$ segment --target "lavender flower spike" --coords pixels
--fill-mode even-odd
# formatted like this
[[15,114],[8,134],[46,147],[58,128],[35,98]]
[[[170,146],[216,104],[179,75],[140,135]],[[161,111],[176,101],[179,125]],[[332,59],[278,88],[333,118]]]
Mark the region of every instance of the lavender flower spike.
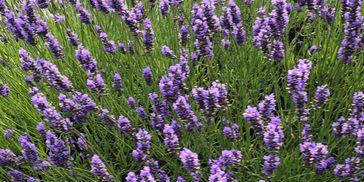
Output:
[[123,92],[122,84],[121,82],[121,78],[119,73],[115,73],[114,78],[114,87],[116,91],[120,94]]
[[144,22],[145,31],[142,32],[144,46],[145,46],[147,53],[151,53],[153,49],[155,39],[154,41],[154,32],[152,28],[152,24],[150,20],[149,19],[145,19]]
[[29,161],[29,162],[34,163],[38,162],[39,159],[38,152],[34,144],[30,141],[30,137],[25,135],[21,135],[18,140],[22,148],[22,153],[24,158]]
[[108,172],[104,163],[103,163],[98,155],[94,154],[92,158],[91,159],[91,172],[98,177],[101,181],[106,182],[110,182],[114,181],[114,177],[108,173]]
[[187,169],[190,173],[192,177],[193,177],[195,181],[199,181],[200,177],[200,163],[198,158],[198,154],[197,154],[186,148],[182,148],[184,149],[181,151],[179,156],[182,163],[185,169]]
[[77,14],[77,15],[81,21],[83,23],[87,24],[91,24],[92,22],[91,16],[89,12],[83,7],[82,6],[78,1],[75,5],[76,8],[78,13]]
[[164,45],[161,47],[162,54],[167,57],[175,59],[176,58],[177,58],[175,54],[173,52],[168,46]]
[[262,134],[263,128],[264,128],[262,118],[261,120],[261,116],[258,111],[256,107],[254,107],[248,106],[244,113],[243,114],[244,119],[246,119],[252,126],[255,131],[258,135]]
[[52,54],[55,58],[60,59],[60,58],[64,58],[64,55],[63,48],[64,47],[60,46],[58,41],[51,33],[47,33],[46,36],[46,40],[45,44],[48,49]]
[[8,85],[4,84],[0,84],[0,96],[5,97],[3,98],[7,98],[9,96],[10,88]]
[[327,102],[330,95],[330,91],[327,85],[320,85],[322,86],[318,86],[315,93],[314,103],[314,107],[317,108],[319,108]]
[[150,67],[148,66],[149,67],[145,67],[143,70],[143,75],[144,79],[149,87],[150,86],[151,86],[153,81],[152,76],[152,71]]
[[54,165],[61,167],[67,168],[71,166],[71,161],[74,159],[70,156],[70,152],[66,145],[64,141],[59,138],[54,134],[50,131],[47,131],[46,136],[46,144],[49,150],[48,154],[49,156],[49,162]]

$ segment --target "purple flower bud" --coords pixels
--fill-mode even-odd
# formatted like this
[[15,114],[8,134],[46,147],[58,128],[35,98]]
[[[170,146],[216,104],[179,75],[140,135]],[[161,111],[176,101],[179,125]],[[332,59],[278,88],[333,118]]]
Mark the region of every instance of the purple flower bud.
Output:
[[316,45],[312,45],[309,49],[309,51],[311,54],[316,52],[318,49]]
[[8,85],[4,84],[0,84],[0,95],[5,98],[8,98],[10,90],[10,87]]
[[144,46],[145,46],[147,52],[150,53],[152,52],[154,44],[154,30],[153,32],[151,21],[149,19],[145,19],[144,22],[145,31],[142,32]]
[[71,45],[76,46],[80,45],[80,42],[76,33],[71,31],[70,29],[66,29],[66,33],[67,35],[66,37],[68,41]]
[[86,24],[91,24],[92,22],[90,13],[83,7],[81,5],[78,1],[75,6],[76,8],[78,13],[77,14],[78,17],[81,21],[82,22]]
[[118,120],[118,128],[124,133],[131,135],[134,130],[134,129],[131,124],[128,118],[124,117],[125,116],[120,116]]
[[259,112],[263,117],[268,119],[269,118],[273,115],[276,110],[276,102],[274,94],[270,94],[270,95],[265,96],[265,99],[259,103],[258,107]]
[[122,93],[123,91],[121,80],[120,74],[119,73],[115,73],[114,78],[114,86],[115,90],[119,93]]
[[64,15],[58,15],[50,14],[50,18],[52,19],[57,23],[62,23],[60,22],[64,21],[65,17]]
[[65,76],[61,74],[57,67],[57,66],[46,60],[42,59],[37,59],[38,71],[41,72],[42,76],[42,77],[46,78],[48,82],[47,82],[49,86],[50,86],[57,90],[62,91],[70,92],[73,91],[73,86],[70,80]]
[[309,112],[308,108],[306,107],[307,101],[307,93],[305,88],[309,77],[310,71],[312,67],[312,62],[308,60],[301,59],[298,64],[296,68],[288,71],[287,81],[288,83],[287,87],[289,92],[290,93],[293,100],[296,105],[298,114],[298,117],[300,121],[305,121],[307,120],[307,116]]
[[177,58],[173,52],[168,46],[164,45],[161,47],[161,51],[164,56],[175,59],[176,58]]
[[267,176],[271,176],[274,170],[276,170],[280,165],[280,157],[274,154],[268,154],[263,157],[263,163],[264,169],[262,173],[266,175]]
[[110,182],[114,181],[114,177],[108,173],[108,172],[104,163],[103,163],[98,155],[94,154],[92,158],[91,159],[91,173],[92,173],[98,177],[101,181],[106,182]]
[[98,72],[97,63],[97,62],[91,55],[91,54],[88,49],[85,48],[81,45],[79,45],[77,51],[76,49],[75,56],[76,58],[80,63],[87,74],[88,76],[92,76]]
[[[82,132],[79,137],[78,137],[76,142],[78,147],[80,148],[82,152],[86,152],[88,151],[88,145],[84,134]],[[82,154],[84,153],[80,153]]]
[[230,46],[230,40],[228,39],[222,39],[221,42],[223,48],[226,49]]
[[150,86],[151,86],[153,81],[152,76],[152,72],[150,67],[148,66],[149,67],[145,67],[143,70],[143,75],[144,79],[149,87]]
[[268,149],[273,150],[279,150],[279,149],[283,144],[284,134],[281,126],[280,125],[280,118],[278,117],[272,117],[271,120],[268,125],[267,125],[263,135],[264,139],[264,144]]
[[151,171],[150,167],[145,166],[140,172],[140,178],[141,180],[139,181],[151,181],[149,182],[155,181],[155,180],[151,172]]
[[9,128],[8,128],[4,130],[3,134],[5,137],[11,139],[9,138],[13,138],[13,130]]
[[133,172],[129,172],[127,175],[126,179],[125,177],[126,182],[138,182],[138,176]]
[[169,0],[162,0],[160,3],[160,11],[163,16],[166,16],[168,14],[169,6],[169,2],[170,4]]
[[25,174],[20,171],[13,169],[11,171],[10,169],[7,173],[8,176],[10,176],[12,182],[20,182],[25,181]]
[[49,0],[37,0],[37,2],[38,6],[42,9],[46,9],[49,5],[50,1],[49,3]]
[[151,146],[151,137],[152,137],[148,132],[148,131],[142,128],[140,128],[136,134],[135,135],[135,136],[137,140],[137,147],[132,153],[133,158],[138,162],[141,162],[146,160],[149,154]]
[[39,122],[36,127],[37,130],[40,135],[41,133],[42,139],[45,139],[46,133],[46,128],[42,122]]
[[136,102],[134,98],[130,96],[129,98],[128,96],[128,104],[130,108],[135,109]]
[[187,44],[188,39],[190,36],[189,34],[187,25],[182,25],[180,28],[180,30],[178,36],[178,37],[180,41],[182,46],[185,47]]
[[120,42],[118,45],[118,47],[121,53],[125,54],[126,53],[126,49],[124,43]]
[[145,111],[144,107],[142,106],[141,106],[137,108],[136,111],[139,117],[143,120],[147,120],[148,119],[148,115],[147,114]]

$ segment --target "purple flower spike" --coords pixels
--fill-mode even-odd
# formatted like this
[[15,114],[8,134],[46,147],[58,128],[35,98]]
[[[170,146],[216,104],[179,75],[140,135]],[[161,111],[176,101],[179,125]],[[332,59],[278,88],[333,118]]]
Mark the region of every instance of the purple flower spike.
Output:
[[258,108],[260,114],[265,118],[269,118],[273,115],[276,110],[276,102],[274,94],[270,94],[270,95],[265,96],[265,99],[259,103]]
[[114,181],[114,177],[108,173],[108,172],[105,165],[101,160],[99,156],[95,154],[91,159],[91,173],[92,173],[98,177],[101,181],[106,182],[110,182]]
[[197,117],[192,110],[190,104],[189,105],[187,96],[178,96],[177,100],[173,103],[173,108],[177,114],[184,123],[185,127],[187,131],[199,131],[202,125],[203,124],[199,122]]
[[64,141],[60,139],[54,134],[50,131],[47,131],[46,136],[46,144],[49,150],[48,154],[49,156],[49,160],[51,164],[61,167],[68,168],[71,166],[71,161],[74,159],[70,156],[70,152],[66,145]]
[[107,95],[107,92],[104,81],[100,74],[96,74],[94,77],[87,79],[87,85],[91,91],[97,94],[102,95]]
[[127,175],[126,179],[125,177],[126,182],[138,182],[138,176],[133,172],[129,172]]
[[63,58],[64,58],[64,55],[62,46],[60,46],[58,41],[51,33],[47,33],[46,36],[46,40],[45,44],[50,52],[51,52],[54,57],[58,59]]
[[318,86],[315,93],[314,103],[314,107],[317,108],[323,107],[321,106],[324,105],[328,100],[330,95],[330,91],[327,85],[320,85],[322,86]]
[[82,21],[80,22],[87,24],[91,24],[92,22],[91,16],[89,12],[83,7],[82,6],[78,1],[75,6],[77,10],[78,13],[77,14],[78,18]]
[[5,137],[11,139],[9,138],[13,138],[13,135],[14,131],[12,129],[8,128],[4,130],[3,134]]
[[338,51],[338,57],[341,61],[342,63],[346,64],[351,62],[353,58],[353,56],[356,51],[364,46],[364,42],[361,33],[363,21],[363,18],[361,14],[361,9],[362,1],[360,0],[353,0],[351,1],[341,1],[343,5],[343,19],[347,21],[346,22],[344,26],[344,32],[345,36],[341,43],[341,45]]
[[281,126],[280,125],[280,118],[278,117],[272,117],[270,123],[267,125],[263,135],[264,139],[264,145],[270,150],[279,150],[280,148],[283,144],[284,134]]
[[134,159],[138,162],[141,162],[146,161],[148,156],[150,152],[151,144],[151,137],[152,137],[148,132],[148,131],[142,128],[140,128],[136,134],[135,135],[135,136],[137,140],[137,148],[132,151],[132,155]]
[[308,60],[301,59],[298,64],[296,68],[288,71],[287,81],[288,83],[287,87],[289,92],[290,93],[293,100],[296,105],[298,114],[298,117],[300,121],[307,121],[307,116],[309,113],[309,111],[306,105],[307,105],[307,93],[305,88],[309,77],[310,71],[312,67],[312,62]]
[[169,2],[170,4],[169,0],[162,0],[160,3],[160,11],[163,16],[166,16],[168,14],[169,6]]
[[42,77],[46,78],[47,80],[48,85],[52,87],[57,90],[62,91],[70,92],[73,91],[73,86],[69,78],[61,74],[56,66],[57,65],[55,65],[48,61],[43,59],[37,59],[37,62],[38,68],[37,72],[40,72]]
[[8,98],[10,90],[10,87],[8,85],[4,84],[0,84],[0,95],[5,98]]
[[149,67],[145,67],[143,70],[143,75],[144,79],[149,87],[150,86],[151,86],[153,81],[152,76],[152,71],[150,67],[148,66]]
[[43,116],[46,122],[47,121],[48,122],[54,127],[58,130],[63,131],[68,131],[70,128],[72,124],[69,120],[68,118],[63,118],[59,112],[48,102],[45,96],[41,93],[38,93],[33,96],[32,95],[32,100],[33,104],[36,108]]
[[193,152],[190,150],[186,148],[183,148],[179,155],[181,161],[185,169],[187,169],[190,173],[192,177],[193,177],[195,181],[199,181],[200,177],[200,165],[198,157],[198,154]]
[[175,132],[172,126],[167,124],[165,125],[164,126],[163,133],[165,137],[164,139],[164,143],[167,147],[170,152],[178,153],[179,149],[179,141],[178,137]]
[[116,91],[120,94],[123,93],[123,89],[121,81],[121,78],[119,73],[115,73],[114,78],[114,87]]
[[49,3],[49,0],[37,0],[37,2],[38,6],[42,9],[46,9],[49,5],[50,1]]
[[128,104],[130,108],[135,109],[136,102],[134,98],[130,96],[129,98],[128,96]]
[[262,173],[266,175],[267,176],[271,176],[275,169],[276,170],[280,165],[280,157],[274,154],[268,154],[263,157],[263,163],[264,169]]
[[148,119],[148,115],[147,114],[145,111],[144,107],[142,106],[141,106],[137,108],[136,111],[139,117],[143,120],[147,120]]
[[1,149],[0,147],[0,167],[13,166],[17,165],[18,161],[19,163],[19,158],[9,149]]
[[126,49],[124,43],[120,42],[118,45],[118,47],[121,53],[125,54],[126,53]]
[[244,119],[246,119],[252,126],[255,131],[258,135],[262,134],[262,132],[264,127],[263,122],[257,108],[255,107],[248,106],[244,113],[243,114]]
[[176,58],[177,58],[175,54],[173,52],[168,46],[164,45],[161,47],[161,51],[164,56],[175,59]]
[[76,33],[71,31],[70,29],[66,29],[67,39],[68,41],[71,45],[76,46],[80,45],[80,42]]
[[34,163],[38,162],[39,158],[38,152],[35,145],[31,142],[30,137],[26,135],[21,135],[18,140],[22,148],[22,153],[24,158],[29,161],[29,162]]
[[143,42],[146,49],[147,53],[151,53],[153,49],[154,45],[154,32],[152,28],[152,24],[150,20],[149,19],[145,19],[144,22],[145,31],[142,32]]
[[125,116],[120,116],[118,120],[118,128],[124,133],[131,135],[134,130],[134,129],[131,124],[128,118],[124,117]]

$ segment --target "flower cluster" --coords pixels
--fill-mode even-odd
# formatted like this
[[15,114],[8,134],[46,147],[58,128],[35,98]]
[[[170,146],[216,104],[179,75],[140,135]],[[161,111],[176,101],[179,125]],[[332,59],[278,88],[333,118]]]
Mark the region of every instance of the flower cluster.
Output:
[[237,179],[233,177],[233,172],[227,169],[231,168],[235,168],[239,167],[242,159],[242,155],[240,151],[236,150],[223,150],[221,156],[216,160],[210,160],[210,162],[209,162],[211,166],[210,172],[209,181],[236,181]]
[[32,100],[33,104],[38,111],[39,112],[42,114],[44,119],[51,124],[51,126],[60,131],[68,131],[72,125],[71,121],[67,118],[65,118],[58,112],[54,106],[53,106],[48,102],[46,97],[41,93],[38,93],[32,96]]
[[348,0],[346,1],[342,1],[343,5],[343,18],[346,20],[346,24],[344,26],[344,30],[345,36],[341,43],[340,49],[339,50],[337,54],[342,63],[349,63],[352,61],[355,51],[364,46],[363,40],[363,26],[362,28],[363,22],[363,18],[361,14],[361,7],[362,1],[360,0]]
[[145,162],[147,159],[149,155],[151,146],[151,137],[152,137],[148,132],[147,130],[140,128],[136,134],[135,133],[135,137],[137,140],[137,148],[131,152],[134,159],[138,162]]
[[201,129],[202,123],[198,121],[198,119],[197,117],[191,108],[190,103],[189,105],[187,96],[178,96],[177,100],[173,103],[173,108],[177,114],[184,123],[185,127],[187,131],[197,131]]
[[214,81],[216,82],[213,82],[211,87],[207,89],[199,88],[193,88],[192,93],[196,102],[198,103],[199,108],[207,118],[211,118],[215,116],[216,115],[218,111],[223,110],[228,106],[227,91],[225,84],[220,83],[219,81]]
[[101,160],[99,156],[95,154],[91,159],[91,173],[92,173],[98,177],[101,181],[106,182],[110,182],[114,181],[114,177],[108,173],[108,172],[105,165]]
[[285,0],[272,0],[272,4],[274,8],[268,16],[264,16],[265,12],[264,8],[259,8],[259,15],[256,20],[253,27],[253,35],[254,45],[260,48],[266,56],[270,59],[277,61],[281,61],[285,54],[284,44],[281,40],[284,35],[286,27],[289,21],[288,12],[287,8],[289,7]]
[[296,68],[288,71],[287,82],[287,87],[292,99],[296,105],[298,114],[298,117],[300,121],[307,121],[307,117],[309,113],[309,108],[307,108],[307,97],[306,86],[312,66],[312,62],[308,60],[301,59],[298,64]]
[[58,98],[60,102],[59,106],[63,111],[71,113],[73,121],[76,121],[85,122],[87,118],[90,113],[96,110],[96,105],[94,101],[87,94],[83,94],[79,92],[75,92],[71,99],[67,98],[66,95],[62,94],[59,95]]

